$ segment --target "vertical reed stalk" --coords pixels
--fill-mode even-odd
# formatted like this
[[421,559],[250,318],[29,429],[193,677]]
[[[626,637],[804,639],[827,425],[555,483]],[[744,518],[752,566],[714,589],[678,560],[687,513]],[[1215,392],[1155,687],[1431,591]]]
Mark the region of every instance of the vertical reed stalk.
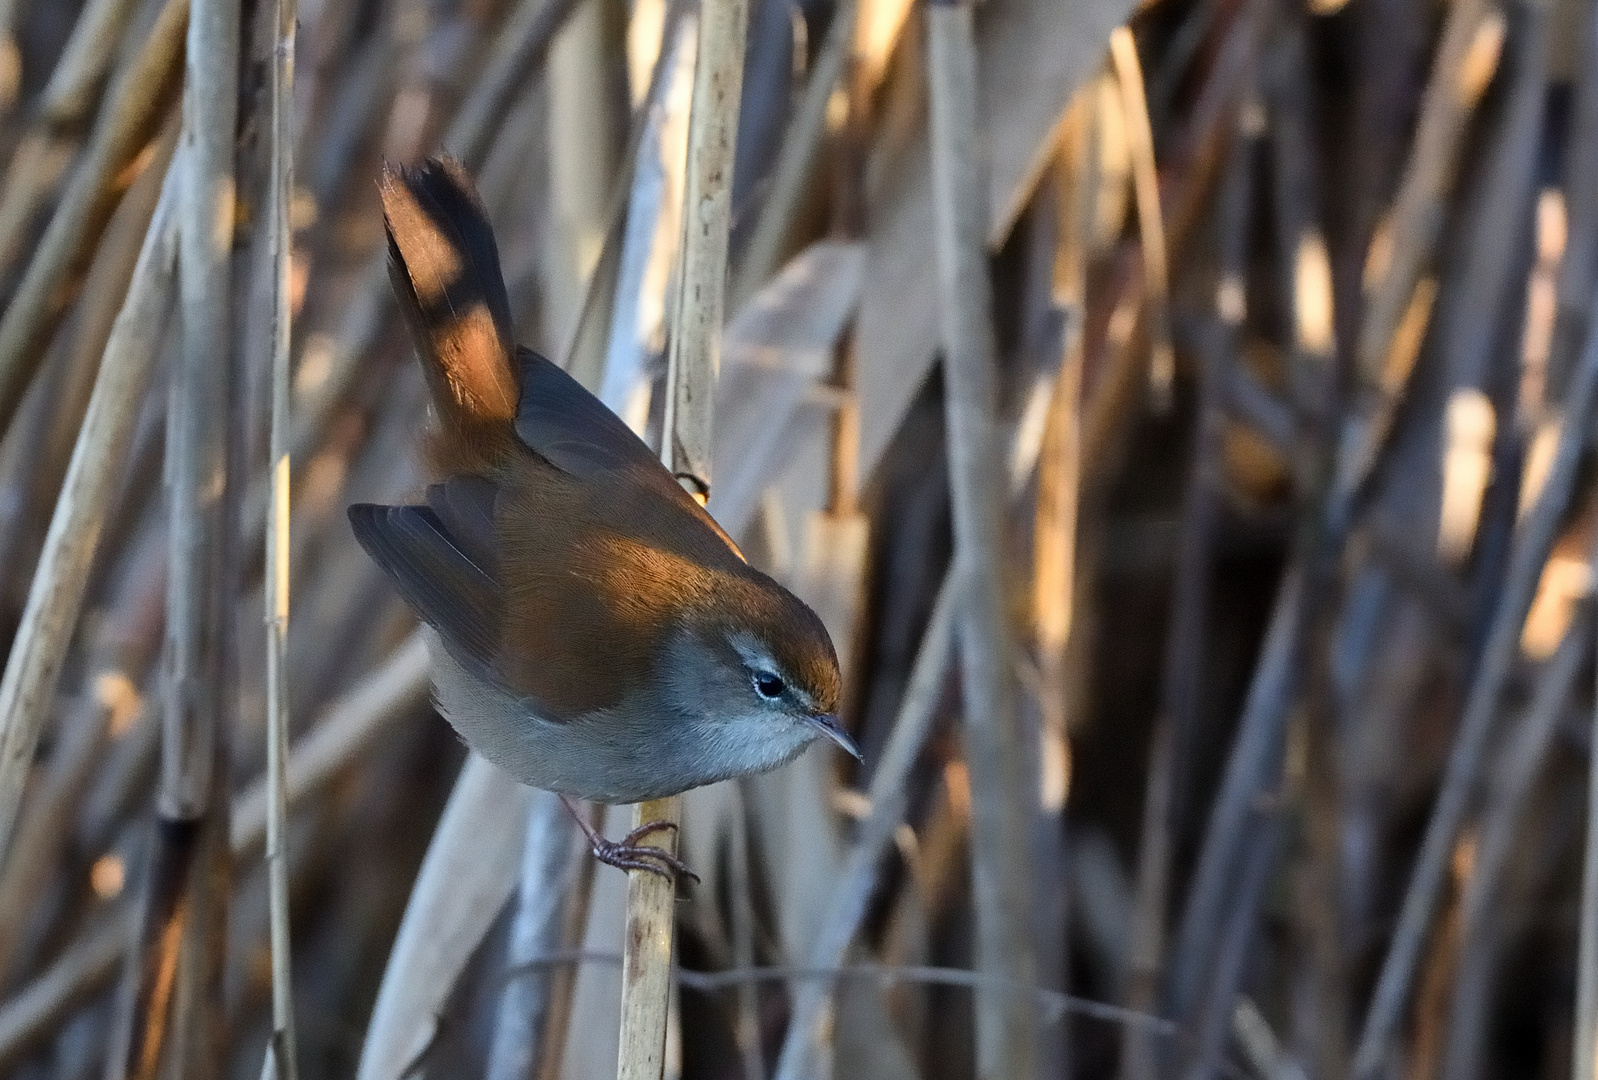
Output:
[[662,456],[667,466],[699,499],[708,500],[714,411],[713,391],[719,368],[719,341],[724,321],[727,253],[731,220],[731,179],[738,121],[749,0],[709,0],[700,11],[693,97],[691,106],[678,293],[672,318]]
[[185,149],[178,217],[181,348],[173,372],[168,412],[165,472],[169,523],[165,673],[156,833],[143,926],[134,969],[137,975],[132,1022],[114,1060],[128,1078],[154,1078],[166,1061],[204,1080],[219,1070],[221,1008],[210,987],[216,950],[224,946],[227,890],[212,874],[218,849],[218,812],[225,814],[227,728],[221,714],[227,709],[224,614],[232,610],[223,598],[229,419],[232,374],[231,293],[240,12],[237,0],[200,0],[191,9],[187,34],[181,146]]
[[[1030,937],[1029,825],[1026,753],[1020,737],[1013,672],[1014,636],[1006,608],[1004,523],[1006,491],[996,425],[996,380],[986,248],[987,200],[983,146],[979,132],[976,51],[971,4],[938,2],[927,6],[927,78],[929,90],[937,270],[956,555],[967,573],[960,633],[965,718],[964,737],[972,784],[972,861],[977,965],[984,974],[1029,986],[1034,980],[1034,959]],[[1037,1074],[1037,1017],[1030,997],[989,991],[977,994],[977,1076],[982,1080],[1025,1080]]]
[[174,377],[168,428],[168,481],[171,521],[167,639],[169,684],[166,703],[160,810],[172,820],[198,820],[210,802],[217,707],[215,597],[219,587],[217,557],[220,542],[228,364],[225,351],[230,340],[230,263],[234,218],[234,142],[239,21],[238,5],[228,0],[205,0],[193,9],[189,30],[182,144],[187,151],[179,219],[182,351]]
[[1059,368],[1052,387],[1038,461],[1038,485],[1034,515],[1033,628],[1041,682],[1042,745],[1041,804],[1046,815],[1063,815],[1069,782],[1068,701],[1071,683],[1069,657],[1076,601],[1083,344],[1087,250],[1095,184],[1096,139],[1087,93],[1079,93],[1069,108],[1062,128],[1060,157],[1056,165],[1055,230],[1050,303],[1059,326]]
[[[675,884],[670,880],[652,872],[629,871],[622,984],[622,1007],[617,1080],[659,1080],[663,1075],[669,1013],[670,978],[673,947]],[[676,822],[680,799],[676,797],[636,804],[633,821],[640,825],[648,821]],[[652,842],[672,853],[675,849],[674,829],[655,832]]]
[[[1187,805],[1187,779],[1192,769],[1211,616],[1210,588],[1223,506],[1220,478],[1223,447],[1222,388],[1243,331],[1247,227],[1252,218],[1252,166],[1258,133],[1245,124],[1238,134],[1218,196],[1220,282],[1217,294],[1219,331],[1210,338],[1204,359],[1190,454],[1164,658],[1160,704],[1153,754],[1168,758],[1151,764],[1144,803],[1133,951],[1127,1004],[1136,1010],[1155,1009],[1161,973],[1166,963],[1165,921],[1171,893],[1173,859]],[[1124,1034],[1123,1075],[1129,1080],[1156,1075],[1156,1047],[1133,1028]]]
[[[746,39],[748,0],[706,0],[699,13],[697,58],[691,114],[678,297],[672,319],[662,450],[663,462],[694,496],[707,501],[709,493],[714,390],[724,309],[734,155]],[[668,1022],[675,886],[670,879],[649,872],[629,872],[618,1080],[657,1080],[662,1074]],[[634,823],[676,820],[676,798],[637,804]],[[671,850],[676,846],[672,830],[656,834],[656,841]]]
[[287,823],[288,694],[285,664],[290,592],[290,411],[291,267],[292,237],[290,219],[293,185],[293,135],[292,126],[294,59],[297,0],[277,0],[271,83],[271,134],[268,242],[272,292],[269,455],[270,510],[267,521],[265,567],[267,698],[267,862],[272,973],[272,1032],[263,1069],[263,1080],[295,1080],[297,1056],[292,996],[288,866],[285,848]]
[[609,58],[619,51],[609,39],[607,0],[583,0],[553,40],[547,62],[549,166],[552,221],[549,240],[544,246],[545,286],[542,320],[548,340],[562,343],[573,339],[584,301],[584,284],[595,270],[605,234],[621,144],[616,128]]

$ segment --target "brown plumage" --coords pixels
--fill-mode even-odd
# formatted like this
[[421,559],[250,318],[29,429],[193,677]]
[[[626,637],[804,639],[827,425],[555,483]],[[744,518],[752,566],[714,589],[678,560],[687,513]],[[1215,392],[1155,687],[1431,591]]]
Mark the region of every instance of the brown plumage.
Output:
[[436,415],[427,454],[438,477],[422,506],[351,506],[354,533],[433,632],[434,680],[439,707],[472,746],[525,782],[571,795],[614,802],[639,801],[783,764],[816,738],[829,737],[854,751],[835,721],[840,679],[832,645],[816,615],[775,582],[747,565],[728,537],[623,423],[582,387],[542,357],[515,346],[493,233],[467,177],[452,161],[431,161],[417,168],[388,168],[381,183],[395,289],[427,377]]
[[499,269],[497,247],[475,190],[457,162],[445,158],[417,168],[387,167],[379,180],[390,256],[389,276],[411,334],[424,358],[423,367],[438,419],[428,450],[440,475],[481,470],[508,453],[508,425],[514,421],[519,393],[509,301]]

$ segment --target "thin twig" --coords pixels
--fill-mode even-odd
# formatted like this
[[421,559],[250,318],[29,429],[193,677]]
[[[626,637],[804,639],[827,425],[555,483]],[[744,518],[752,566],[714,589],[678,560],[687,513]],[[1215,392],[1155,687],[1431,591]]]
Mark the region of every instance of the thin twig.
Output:
[[[1142,1027],[1165,1037],[1177,1036],[1178,1026],[1164,1018],[967,969],[926,965],[855,963],[829,966],[774,965],[699,972],[674,966],[671,977],[687,989],[710,993],[767,981],[800,983],[833,982],[845,979],[871,979],[886,982],[911,982],[993,991],[1031,1000],[1041,1007],[1048,1023],[1071,1014],[1111,1023]],[[575,950],[547,955],[499,974],[501,979],[512,979],[545,967],[576,964],[621,965],[625,958],[620,954],[587,950]]]
[[297,1054],[292,991],[287,834],[288,691],[285,664],[290,592],[290,378],[292,232],[289,215],[293,192],[293,149],[292,114],[297,0],[277,0],[271,84],[271,132],[268,260],[273,281],[272,294],[269,463],[270,505],[266,536],[264,599],[268,623],[266,635],[267,727],[267,862],[272,973],[272,1031],[263,1068],[263,1080],[296,1080]]

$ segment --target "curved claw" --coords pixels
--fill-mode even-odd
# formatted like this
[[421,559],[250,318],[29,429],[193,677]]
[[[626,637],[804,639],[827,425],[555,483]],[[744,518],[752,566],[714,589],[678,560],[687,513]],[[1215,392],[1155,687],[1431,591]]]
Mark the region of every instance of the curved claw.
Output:
[[600,862],[625,870],[639,870],[652,872],[675,882],[675,875],[685,876],[698,885],[701,879],[675,856],[659,847],[638,844],[639,840],[653,832],[678,829],[676,823],[660,821],[646,823],[633,830],[618,842],[596,837],[591,844],[592,853]]

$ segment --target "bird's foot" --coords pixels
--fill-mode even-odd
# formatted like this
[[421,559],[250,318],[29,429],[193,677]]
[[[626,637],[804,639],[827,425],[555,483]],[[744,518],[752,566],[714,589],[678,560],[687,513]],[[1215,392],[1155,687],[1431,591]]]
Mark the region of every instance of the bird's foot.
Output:
[[641,839],[657,831],[677,830],[677,824],[669,821],[656,821],[644,823],[616,842],[597,835],[589,836],[592,854],[602,863],[625,870],[638,870],[654,873],[674,881],[677,874],[691,879],[697,885],[701,879],[673,854],[657,846],[638,844]]

